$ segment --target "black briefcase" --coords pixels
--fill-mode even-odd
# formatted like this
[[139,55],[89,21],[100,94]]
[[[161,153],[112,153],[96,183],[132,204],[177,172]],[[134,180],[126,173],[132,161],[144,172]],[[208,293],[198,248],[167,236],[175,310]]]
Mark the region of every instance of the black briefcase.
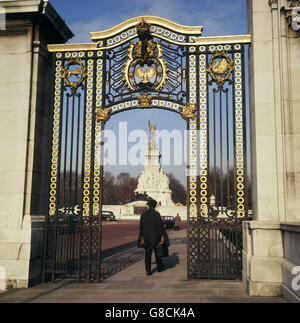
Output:
[[156,248],[157,256],[162,257],[167,257],[169,256],[168,251],[168,246],[164,244],[165,245],[160,245],[158,244]]
[[164,246],[159,244],[156,246],[156,252],[158,257],[164,257]]
[[164,253],[163,257],[168,257],[169,256],[168,245],[164,244],[163,247]]

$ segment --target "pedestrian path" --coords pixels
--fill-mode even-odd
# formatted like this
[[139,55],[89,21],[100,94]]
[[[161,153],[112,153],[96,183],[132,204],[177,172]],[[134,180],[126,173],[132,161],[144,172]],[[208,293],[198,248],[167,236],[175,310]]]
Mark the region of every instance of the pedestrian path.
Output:
[[[248,303],[282,303],[286,301],[280,297],[251,297],[246,294],[242,282],[238,281],[194,281],[187,281],[186,276],[186,230],[181,230],[169,234],[171,244],[169,252],[170,257],[164,259],[166,270],[159,273],[155,271],[156,264],[152,265],[154,272],[152,276],[146,276],[144,267],[143,250],[134,248],[130,249],[128,254],[135,254],[136,262],[132,261],[128,266],[124,266],[118,271],[110,275],[100,283],[78,283],[72,280],[64,280],[54,283],[50,283],[40,284],[34,287],[28,289],[8,291],[0,295],[0,303],[7,302],[30,303],[28,302],[47,303],[87,303],[91,302],[102,303],[208,303],[226,303],[230,302],[239,303],[247,302]],[[106,261],[106,267],[109,262],[109,257]]]

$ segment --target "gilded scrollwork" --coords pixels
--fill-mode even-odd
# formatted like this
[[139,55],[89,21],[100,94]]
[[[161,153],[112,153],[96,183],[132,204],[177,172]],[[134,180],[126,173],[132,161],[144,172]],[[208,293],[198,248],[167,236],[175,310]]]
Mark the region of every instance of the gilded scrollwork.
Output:
[[188,119],[195,120],[196,116],[195,117],[196,105],[194,104],[187,103],[186,105],[181,108],[181,114],[182,118],[186,120]]
[[108,121],[110,117],[110,113],[111,109],[109,108],[104,109],[100,107],[98,107],[95,109],[96,117],[96,121],[99,122],[104,121],[104,122]]

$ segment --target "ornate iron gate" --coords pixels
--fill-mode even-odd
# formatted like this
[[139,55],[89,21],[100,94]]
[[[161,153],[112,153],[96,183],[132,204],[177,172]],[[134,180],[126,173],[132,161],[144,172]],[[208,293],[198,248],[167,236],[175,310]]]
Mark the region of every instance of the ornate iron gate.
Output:
[[[245,80],[245,43],[227,42],[222,42],[201,45],[194,50],[197,52],[196,59],[199,63],[198,74],[199,81],[198,100],[199,107],[198,114],[198,129],[200,129],[200,135],[197,154],[198,158],[199,172],[198,177],[190,176],[188,184],[190,189],[190,211],[188,235],[188,278],[241,279],[242,269],[242,220],[248,220],[248,201],[246,117]],[[191,190],[194,186],[199,188],[192,194]]]
[[233,278],[241,276],[241,221],[247,218],[247,183],[245,101],[244,47],[249,41],[249,36],[206,38],[201,38],[202,27],[187,27],[178,25],[162,18],[146,16],[131,19],[108,31],[91,33],[94,43],[82,44],[49,45],[48,50],[53,53],[53,115],[51,140],[49,192],[49,211],[46,217],[44,243],[43,277],[51,275],[53,281],[57,275],[75,276],[79,280],[100,281],[102,192],[103,170],[101,159],[104,124],[111,116],[126,110],[157,108],[179,113],[187,121],[188,137],[188,249],[188,278]]

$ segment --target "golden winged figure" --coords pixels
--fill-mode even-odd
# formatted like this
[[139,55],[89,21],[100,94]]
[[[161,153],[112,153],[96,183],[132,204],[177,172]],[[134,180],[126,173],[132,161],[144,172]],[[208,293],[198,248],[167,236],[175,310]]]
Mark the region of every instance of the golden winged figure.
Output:
[[148,123],[148,127],[150,131],[150,133],[154,130],[155,131],[156,130],[156,126],[152,126],[151,122],[150,121],[149,119]]
[[215,65],[213,66],[212,71],[217,74],[223,74],[227,71],[228,67],[228,63],[224,57],[221,61],[217,61]]
[[135,74],[138,78],[143,79],[142,82],[143,83],[148,83],[151,78],[156,74],[156,68],[154,66],[150,66],[148,71],[147,69],[141,66],[137,68]]

